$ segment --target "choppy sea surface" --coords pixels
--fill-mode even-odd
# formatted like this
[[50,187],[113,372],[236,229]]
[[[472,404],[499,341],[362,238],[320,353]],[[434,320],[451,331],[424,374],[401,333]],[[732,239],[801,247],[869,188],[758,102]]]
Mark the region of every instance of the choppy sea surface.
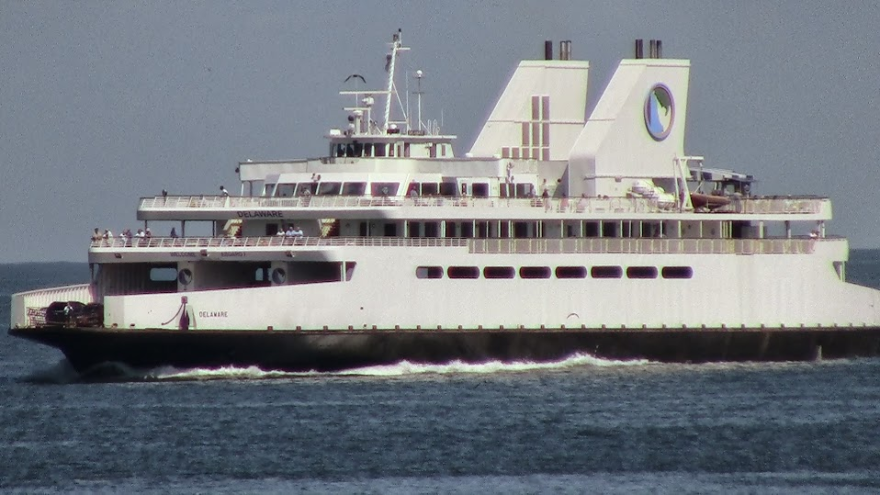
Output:
[[[0,338],[0,491],[7,493],[341,493],[395,494],[760,493],[880,493],[880,359],[865,359],[803,363],[668,365],[648,362],[612,362],[581,355],[556,363],[414,365],[407,363],[335,373],[267,373],[257,369],[191,370],[172,369],[130,370],[110,381],[84,381],[71,370],[59,352],[3,334]],[[9,294],[27,289],[87,281],[85,264],[0,264],[0,329],[9,325]],[[850,281],[880,288],[880,250],[854,251],[847,269]]]

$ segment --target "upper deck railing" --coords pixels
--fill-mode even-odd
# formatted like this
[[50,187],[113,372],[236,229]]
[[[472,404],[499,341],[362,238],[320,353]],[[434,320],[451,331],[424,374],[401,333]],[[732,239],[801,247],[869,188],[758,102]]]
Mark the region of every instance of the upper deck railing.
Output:
[[322,248],[343,246],[376,247],[467,247],[469,252],[493,254],[584,253],[677,254],[810,254],[818,242],[847,242],[842,237],[812,238],[806,236],[787,238],[743,239],[643,238],[420,238],[378,237],[303,237],[271,236],[266,237],[215,237],[103,239],[91,241],[91,248],[121,248],[139,250],[161,248],[187,249],[230,248],[267,248],[271,250],[302,247]]
[[[172,211],[210,209],[214,210],[271,209],[340,209],[417,207],[434,208],[464,207],[485,208],[542,208],[546,211],[565,213],[666,213],[679,211],[676,205],[665,205],[646,198],[511,198],[445,197],[389,197],[373,198],[361,196],[348,196],[329,195],[323,196],[279,197],[227,196],[162,196],[141,198],[139,211]],[[830,199],[812,196],[787,196],[783,197],[760,197],[732,198],[729,204],[713,209],[713,213],[740,214],[819,214]]]

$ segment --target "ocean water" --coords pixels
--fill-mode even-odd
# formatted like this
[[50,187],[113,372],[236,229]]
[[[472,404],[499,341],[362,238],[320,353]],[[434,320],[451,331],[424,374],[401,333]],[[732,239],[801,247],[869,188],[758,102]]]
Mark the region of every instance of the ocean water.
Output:
[[[880,360],[870,359],[802,363],[667,365],[648,362],[619,363],[580,355],[559,363],[419,366],[407,363],[335,373],[267,373],[257,369],[189,370],[170,369],[128,370],[108,381],[83,380],[71,371],[57,351],[4,335],[0,339],[0,492],[9,493],[328,493],[408,494],[747,493],[880,493]],[[87,267],[81,264],[0,265],[0,326],[9,322],[8,294],[36,287],[86,281]],[[847,268],[850,281],[880,288],[880,251],[855,251]]]

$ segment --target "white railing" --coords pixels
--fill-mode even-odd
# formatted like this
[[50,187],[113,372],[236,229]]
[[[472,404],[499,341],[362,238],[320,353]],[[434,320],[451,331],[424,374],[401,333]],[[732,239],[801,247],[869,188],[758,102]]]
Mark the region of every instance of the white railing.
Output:
[[189,249],[196,250],[211,248],[271,248],[355,246],[362,247],[467,247],[471,253],[500,253],[523,254],[550,253],[621,253],[644,254],[807,254],[812,253],[817,242],[844,242],[843,239],[780,238],[764,239],[733,239],[607,238],[575,238],[551,239],[547,238],[509,239],[434,238],[364,237],[297,237],[271,236],[234,238],[207,237],[128,239],[118,238],[91,241],[91,249],[116,248],[135,250],[159,248]]
[[129,248],[133,249],[170,248],[185,249],[222,248],[307,247],[347,246],[388,247],[458,247],[467,246],[469,239],[459,238],[408,238],[386,237],[309,237],[268,236],[264,237],[189,237],[181,238],[159,237],[126,239],[122,238],[92,240],[90,248]]
[[30,327],[45,324],[45,308],[54,301],[78,301],[86,304],[95,302],[95,297],[90,284],[81,284],[68,286],[34,290],[15,294],[12,295],[10,324],[11,328],[20,327]]
[[[522,198],[424,197],[399,197],[371,198],[360,196],[327,196],[278,197],[202,196],[177,196],[140,198],[139,211],[176,211],[190,209],[240,210],[257,209],[300,209],[304,208],[335,209],[422,207],[431,208],[443,207],[508,208],[541,208],[548,212],[571,213],[658,213],[676,211],[677,206],[660,204],[656,201],[644,198]],[[820,212],[827,198],[807,197],[753,197],[732,200],[730,204],[713,210],[713,212],[754,214],[814,214]]]
[[730,254],[741,255],[764,254],[809,254],[813,252],[818,239],[638,239],[612,238],[571,238],[569,239],[473,239],[469,245],[471,253],[499,254],[574,253],[596,254],[607,253],[648,254]]

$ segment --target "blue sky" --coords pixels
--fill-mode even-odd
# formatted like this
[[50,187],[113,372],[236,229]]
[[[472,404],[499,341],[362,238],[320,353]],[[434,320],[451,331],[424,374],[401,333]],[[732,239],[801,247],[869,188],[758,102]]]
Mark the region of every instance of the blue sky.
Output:
[[0,262],[84,260],[92,228],[138,228],[135,213],[139,197],[157,194],[164,188],[174,194],[215,193],[221,183],[232,189],[236,183],[234,168],[239,160],[314,157],[327,152],[322,135],[330,128],[344,125],[342,80],[351,73],[365,74],[370,87],[379,87],[383,73],[385,43],[399,27],[412,51],[405,60],[407,69],[425,71],[423,113],[443,121],[445,131],[459,135],[458,154],[467,151],[514,66],[521,59],[542,57],[544,40],[573,40],[573,57],[591,61],[590,103],[594,103],[620,58],[631,56],[633,38],[662,39],[665,57],[692,59],[686,152],[707,157],[706,165],[755,174],[760,194],[813,194],[832,197],[835,215],[828,232],[849,237],[853,248],[880,248],[880,216],[875,209],[880,181],[877,120],[880,106],[880,3],[797,1],[785,2],[349,2],[17,2],[0,0],[0,155],[4,177],[0,184]]

